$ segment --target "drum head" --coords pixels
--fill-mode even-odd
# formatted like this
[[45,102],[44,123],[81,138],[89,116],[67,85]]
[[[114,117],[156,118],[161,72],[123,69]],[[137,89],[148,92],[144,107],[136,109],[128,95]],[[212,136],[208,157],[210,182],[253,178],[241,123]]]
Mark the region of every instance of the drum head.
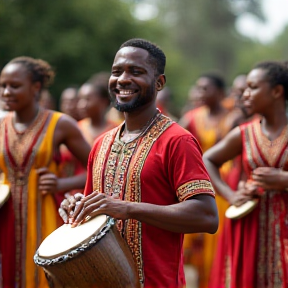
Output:
[[233,205],[228,208],[225,213],[225,216],[230,219],[238,219],[243,217],[251,212],[256,206],[258,202],[258,200],[257,199],[253,199],[248,201],[242,205],[240,206],[235,206]]
[[53,258],[64,254],[86,242],[86,240],[97,234],[105,225],[107,221],[107,215],[99,215],[80,225],[72,229],[70,224],[65,224],[58,228],[45,238],[38,249],[39,256],[43,258]]
[[10,195],[10,187],[8,185],[4,184],[0,184],[0,209],[8,199]]

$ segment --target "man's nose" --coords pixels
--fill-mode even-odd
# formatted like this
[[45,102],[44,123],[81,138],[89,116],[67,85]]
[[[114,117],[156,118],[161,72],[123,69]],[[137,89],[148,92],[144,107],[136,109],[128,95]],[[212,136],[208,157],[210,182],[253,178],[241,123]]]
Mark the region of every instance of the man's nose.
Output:
[[118,78],[118,83],[122,85],[124,85],[131,82],[131,74],[126,72],[123,72]]

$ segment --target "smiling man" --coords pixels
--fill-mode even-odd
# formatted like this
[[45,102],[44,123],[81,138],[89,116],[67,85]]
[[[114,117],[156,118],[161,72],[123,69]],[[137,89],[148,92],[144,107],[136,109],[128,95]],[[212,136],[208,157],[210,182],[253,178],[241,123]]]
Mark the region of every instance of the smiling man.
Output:
[[[148,41],[141,39],[131,39],[121,46],[115,57],[109,83],[110,94],[116,108],[125,114],[125,122],[96,140],[88,162],[88,174],[85,191],[85,195],[70,221],[74,226],[78,224],[87,216],[106,214],[118,220],[118,228],[131,250],[138,270],[140,281],[144,287],[171,288],[184,287],[185,283],[183,268],[183,254],[182,249],[183,233],[191,233],[202,232],[215,233],[218,225],[217,209],[215,204],[214,193],[209,177],[202,161],[201,151],[197,142],[191,134],[157,110],[155,102],[157,94],[164,87],[166,80],[164,73],[166,58],[162,50]],[[61,210],[62,218],[67,222],[67,215]],[[68,209],[62,204],[63,210]]]

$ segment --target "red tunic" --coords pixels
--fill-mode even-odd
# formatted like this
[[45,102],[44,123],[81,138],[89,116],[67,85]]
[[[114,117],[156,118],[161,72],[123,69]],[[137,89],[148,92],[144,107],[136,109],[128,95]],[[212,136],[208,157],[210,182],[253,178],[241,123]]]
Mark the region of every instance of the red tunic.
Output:
[[[88,160],[88,173],[85,191],[86,196],[95,190],[109,195],[116,194],[122,199],[135,202],[143,202],[161,205],[170,205],[184,201],[195,195],[203,193],[215,196],[208,174],[202,161],[202,155],[198,143],[192,135],[164,115],[160,114],[155,121],[145,133],[136,139],[125,144],[119,138],[120,131],[123,126],[118,127],[98,138],[93,147]],[[118,223],[123,236],[130,248],[137,266],[140,280],[148,288],[170,288],[183,287],[185,283],[183,268],[183,255],[182,250],[183,234],[171,232],[142,223],[129,218],[129,220]]]

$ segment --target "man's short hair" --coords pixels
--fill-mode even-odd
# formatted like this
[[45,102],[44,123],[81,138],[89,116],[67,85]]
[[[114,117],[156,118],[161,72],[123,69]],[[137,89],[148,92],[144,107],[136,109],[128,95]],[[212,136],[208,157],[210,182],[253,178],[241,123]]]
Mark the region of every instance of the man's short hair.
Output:
[[157,72],[159,75],[164,74],[165,67],[166,63],[166,57],[163,51],[155,44],[154,44],[147,40],[138,38],[133,38],[123,43],[120,47],[120,49],[126,47],[133,47],[140,48],[145,50],[149,53],[149,57],[151,61],[151,63],[155,68]]

